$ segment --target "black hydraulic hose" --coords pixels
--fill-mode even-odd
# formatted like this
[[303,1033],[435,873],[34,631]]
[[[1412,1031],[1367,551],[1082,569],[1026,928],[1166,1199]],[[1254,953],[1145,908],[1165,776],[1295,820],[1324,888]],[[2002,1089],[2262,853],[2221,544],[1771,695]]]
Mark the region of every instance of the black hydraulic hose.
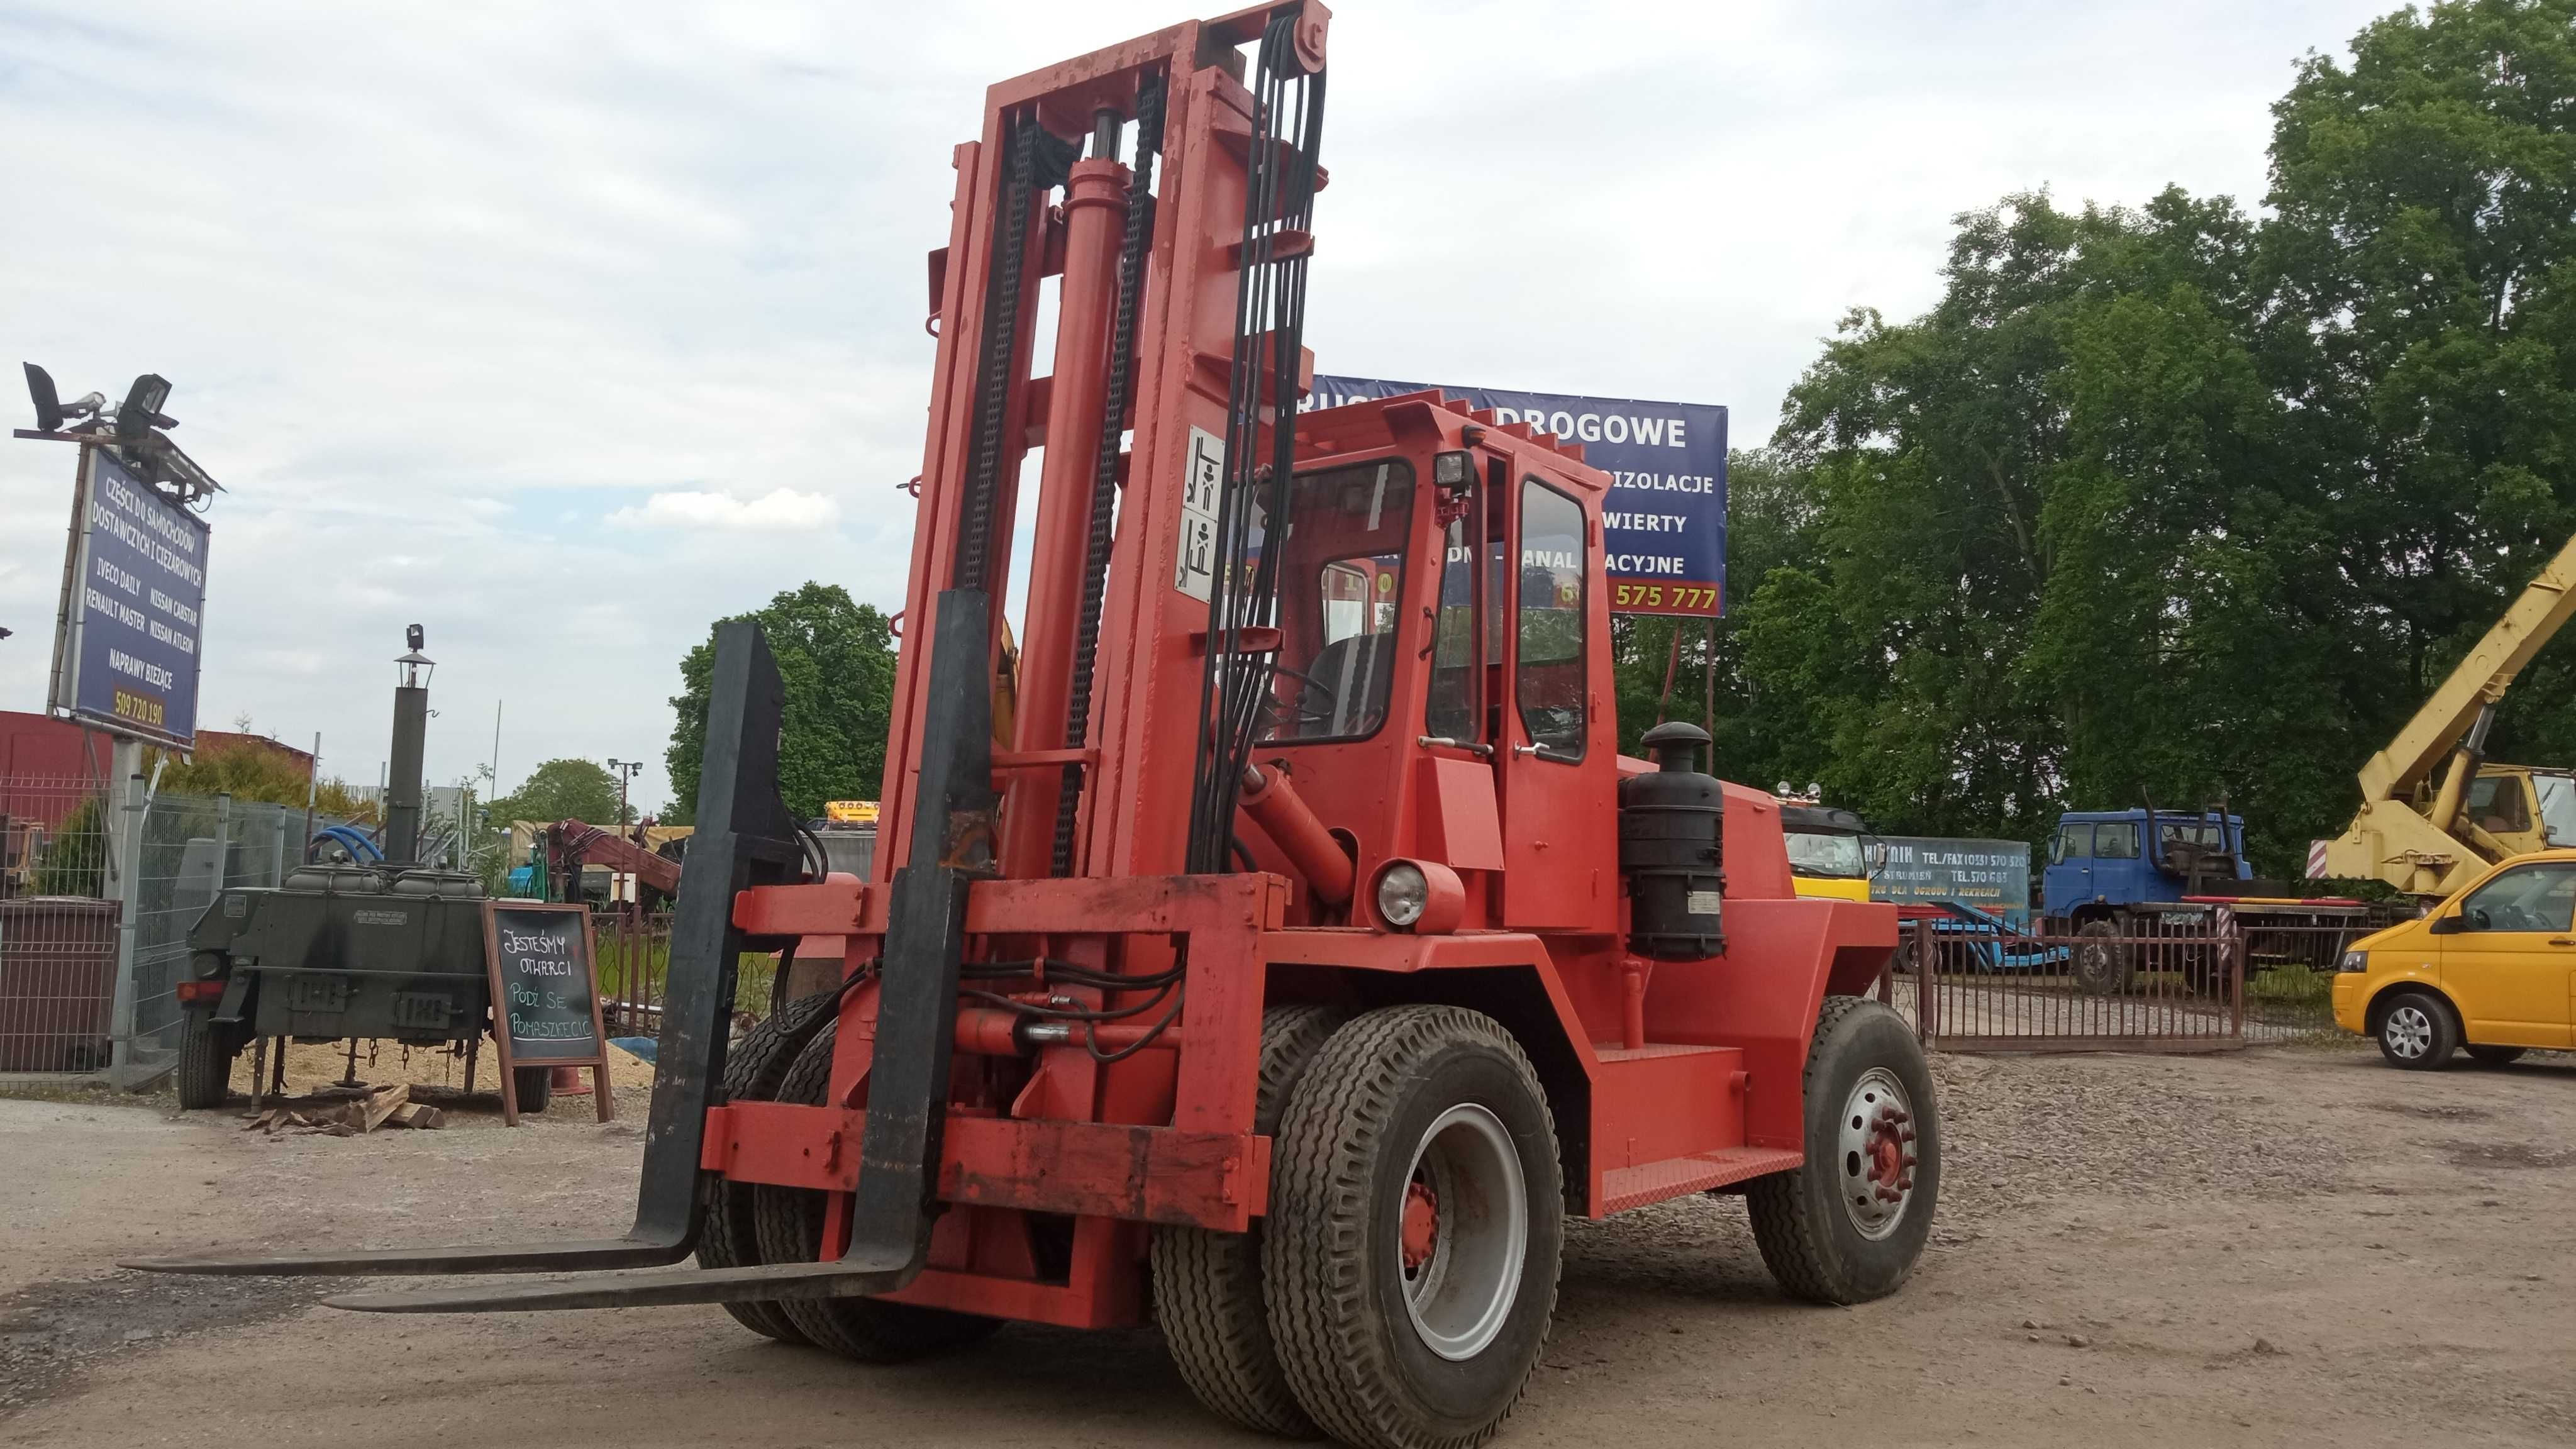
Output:
[[[1066,747],[1078,750],[1087,744],[1096,657],[1115,512],[1116,472],[1121,450],[1121,436],[1133,389],[1136,337],[1146,256],[1152,233],[1152,184],[1155,162],[1163,142],[1164,81],[1151,75],[1140,84],[1137,106],[1136,157],[1119,263],[1118,283],[1083,570],[1081,604],[1065,730]],[[1051,875],[1069,876],[1085,772],[1077,762],[1063,768],[1051,858]]]
[[[1191,818],[1188,870],[1215,873],[1230,866],[1231,828],[1244,763],[1257,740],[1272,667],[1241,653],[1242,633],[1275,616],[1293,480],[1295,396],[1304,311],[1305,256],[1278,254],[1284,233],[1306,230],[1311,221],[1315,162],[1322,119],[1324,75],[1305,75],[1293,55],[1293,16],[1282,15],[1265,27],[1255,85],[1255,117],[1249,158],[1225,449],[1225,490],[1220,503]],[[1269,345],[1270,457],[1259,459],[1265,341]],[[1263,532],[1260,556],[1246,577],[1257,515]]]

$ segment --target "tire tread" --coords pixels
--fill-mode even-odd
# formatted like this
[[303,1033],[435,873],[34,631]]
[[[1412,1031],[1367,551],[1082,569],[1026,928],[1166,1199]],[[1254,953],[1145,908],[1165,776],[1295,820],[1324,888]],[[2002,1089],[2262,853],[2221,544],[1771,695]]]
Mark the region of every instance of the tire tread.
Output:
[[[1356,1018],[1331,1038],[1294,1089],[1274,1142],[1273,1209],[1264,1245],[1270,1319],[1282,1365],[1307,1415],[1329,1436],[1362,1449],[1469,1449],[1493,1437],[1527,1392],[1526,1372],[1492,1420],[1466,1433],[1429,1438],[1413,1434],[1391,1388],[1398,1372],[1366,1329],[1376,1313],[1365,1268],[1373,1144],[1401,1108],[1414,1066],[1444,1046],[1469,1041],[1496,1049],[1516,1067],[1536,1103],[1553,1145],[1554,1123],[1534,1069],[1510,1033],[1490,1017],[1458,1007],[1412,1005],[1381,1009]],[[1557,1303],[1557,1275],[1532,1264],[1521,1291],[1545,1290],[1540,1344]],[[1531,1196],[1549,1211],[1562,1199],[1561,1170],[1551,1170]],[[1295,1203],[1284,1221],[1280,1209],[1283,1197]]]

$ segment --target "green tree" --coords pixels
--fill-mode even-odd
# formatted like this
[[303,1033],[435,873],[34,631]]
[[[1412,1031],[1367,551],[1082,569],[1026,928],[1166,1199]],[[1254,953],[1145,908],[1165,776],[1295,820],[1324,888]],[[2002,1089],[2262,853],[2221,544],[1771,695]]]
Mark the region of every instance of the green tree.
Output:
[[[766,607],[748,616],[760,624],[779,668],[785,693],[779,769],[781,794],[799,818],[819,817],[825,800],[878,798],[882,787],[896,657],[888,619],[872,606],[855,603],[841,586],[811,583],[776,595]],[[676,824],[693,821],[702,762],[713,657],[713,625],[707,640],[693,647],[681,662],[682,693],[671,700],[677,718],[666,761],[675,803],[665,818]]]
[[[559,758],[544,762],[536,768],[515,792],[491,801],[488,818],[496,824],[522,820],[543,823],[572,819],[594,824],[620,824],[618,782],[598,763],[584,759]],[[634,812],[630,802],[626,819],[631,822]]]
[[[2266,257],[2280,304],[2306,333],[2281,388],[2296,399],[2305,453],[2346,504],[2325,539],[2348,583],[2355,630],[2370,643],[2370,733],[2391,731],[2576,527],[2576,0],[2469,0],[2395,12],[2356,36],[2351,62],[2311,55],[2276,108]],[[2502,709],[2491,749],[2507,758],[2576,758],[2576,640],[2543,656]]]

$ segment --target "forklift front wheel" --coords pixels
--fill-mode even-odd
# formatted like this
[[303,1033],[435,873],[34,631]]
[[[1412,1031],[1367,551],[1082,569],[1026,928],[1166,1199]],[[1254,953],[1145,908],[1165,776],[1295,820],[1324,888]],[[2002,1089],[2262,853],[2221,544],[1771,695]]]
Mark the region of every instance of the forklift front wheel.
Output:
[[176,1077],[180,1105],[184,1111],[224,1107],[228,1099],[231,1068],[240,1048],[212,1018],[211,1010],[190,1007],[184,1011],[180,1054]]
[[1488,1016],[1451,1006],[1399,1006],[1361,1015],[1331,1037],[1293,1091],[1274,1140],[1273,1193],[1263,1237],[1263,1278],[1272,1337],[1296,1400],[1327,1435],[1361,1449],[1477,1444],[1490,1435],[1519,1400],[1540,1353],[1556,1297],[1562,1242],[1562,1178],[1553,1120],[1534,1070],[1509,1032]]
[[2119,929],[2113,921],[2095,920],[2080,926],[2072,965],[2075,984],[2085,995],[2112,996],[2123,994],[2130,989],[2135,973],[2133,947],[2118,941]]
[[1806,1163],[1800,1170],[1757,1178],[1746,1188],[1747,1203],[1759,1250],[1778,1283],[1794,1297],[1843,1306],[1884,1296],[1902,1284],[1916,1265],[1937,1207],[1942,1158],[1937,1106],[1927,1064],[1912,1030],[1890,1007],[1856,997],[1831,996],[1821,1011],[1804,1075]]

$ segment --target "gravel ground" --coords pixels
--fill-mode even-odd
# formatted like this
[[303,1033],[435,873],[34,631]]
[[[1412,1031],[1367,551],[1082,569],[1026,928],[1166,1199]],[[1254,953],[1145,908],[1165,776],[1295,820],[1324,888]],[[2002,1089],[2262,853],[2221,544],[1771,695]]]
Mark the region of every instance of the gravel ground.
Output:
[[[2045,1444],[2566,1444],[2576,1393],[2576,1060],[2537,1057],[2514,1069],[2399,1074],[2357,1046],[2209,1057],[1935,1058],[1948,1133],[1948,1180],[1933,1245],[1915,1279],[1891,1299],[1842,1311],[1788,1305],[1769,1283],[1736,1199],[1689,1199],[1571,1230],[1559,1317],[1540,1376],[1501,1444],[1778,1442],[1846,1432],[1889,1443]],[[641,1138],[621,1080],[621,1121],[602,1128],[568,1102],[524,1130],[263,1139],[223,1118],[86,1102],[0,1102],[0,1442],[35,1444],[554,1444],[1244,1444],[1191,1405],[1150,1330],[1090,1335],[1016,1326],[959,1358],[875,1372],[753,1338],[711,1307],[439,1320],[348,1316],[311,1306],[323,1283],[151,1279],[112,1270],[119,1255],[230,1243],[311,1244],[613,1232],[624,1223]]]

